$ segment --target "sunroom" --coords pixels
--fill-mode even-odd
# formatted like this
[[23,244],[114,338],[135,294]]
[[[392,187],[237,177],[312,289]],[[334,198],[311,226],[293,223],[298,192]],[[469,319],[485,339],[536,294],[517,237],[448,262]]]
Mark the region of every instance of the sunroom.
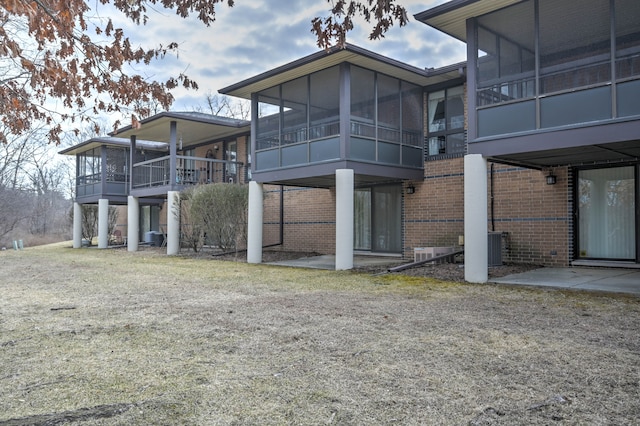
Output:
[[[397,217],[396,234],[386,241],[400,241],[400,207],[403,182],[422,179],[424,175],[424,87],[459,77],[458,69],[452,69],[451,74],[435,73],[387,58],[352,45],[319,52],[220,90],[223,94],[249,99],[252,103],[252,183],[250,187],[254,208],[250,202],[249,246],[248,261],[259,263],[261,259],[261,241],[257,241],[262,232],[262,223],[258,215],[262,208],[262,183],[335,189],[336,229],[336,269],[349,269],[352,265],[354,240],[354,193],[358,190],[385,185],[395,201],[386,204],[387,211],[379,214]],[[250,224],[255,219],[255,228]]]

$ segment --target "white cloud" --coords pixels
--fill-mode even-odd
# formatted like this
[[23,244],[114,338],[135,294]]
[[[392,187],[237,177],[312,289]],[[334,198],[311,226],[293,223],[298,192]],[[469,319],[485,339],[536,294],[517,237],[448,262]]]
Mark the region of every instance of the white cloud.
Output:
[[[316,16],[326,16],[330,5],[324,0],[238,0],[232,9],[223,3],[216,5],[216,21],[208,28],[195,18],[181,19],[170,11],[158,10],[149,12],[150,22],[145,26],[136,26],[126,22],[120,16],[116,25],[124,27],[133,41],[149,48],[174,41],[181,43],[178,58],[170,56],[147,67],[137,66],[136,71],[159,80],[184,72],[199,83],[200,91],[175,90],[176,101],[171,109],[178,110],[189,110],[204,103],[204,98],[207,92],[215,93],[221,88],[318,51],[311,29],[311,19]],[[419,67],[439,67],[464,60],[464,45],[413,19],[412,15],[430,8],[447,0],[399,0],[409,11],[411,20],[408,26],[392,28],[383,40],[368,41],[369,29],[358,23],[355,30],[348,36],[348,42],[400,61]],[[118,13],[103,7],[101,13]]]

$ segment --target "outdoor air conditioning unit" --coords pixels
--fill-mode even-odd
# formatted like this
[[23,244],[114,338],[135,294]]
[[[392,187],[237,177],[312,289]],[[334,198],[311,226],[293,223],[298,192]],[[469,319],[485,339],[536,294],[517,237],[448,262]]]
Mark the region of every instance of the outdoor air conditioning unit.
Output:
[[[451,253],[454,251],[454,247],[415,247],[414,250],[414,262],[425,261],[429,259]],[[444,263],[444,261],[440,259],[439,263]]]

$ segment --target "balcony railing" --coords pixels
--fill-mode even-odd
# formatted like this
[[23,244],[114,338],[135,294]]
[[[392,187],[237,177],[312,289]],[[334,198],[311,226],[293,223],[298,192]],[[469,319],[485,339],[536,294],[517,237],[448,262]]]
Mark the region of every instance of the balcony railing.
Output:
[[244,182],[244,166],[241,162],[210,159],[197,157],[181,156],[176,157],[176,167],[175,182],[171,182],[170,163],[170,156],[163,157],[134,164],[133,169],[133,188],[137,189],[176,185],[193,185],[211,183],[239,183]]

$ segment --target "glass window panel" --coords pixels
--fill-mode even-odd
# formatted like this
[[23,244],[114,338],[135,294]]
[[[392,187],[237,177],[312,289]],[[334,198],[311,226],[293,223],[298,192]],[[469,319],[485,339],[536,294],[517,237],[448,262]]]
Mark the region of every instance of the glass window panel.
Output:
[[478,110],[478,136],[480,137],[534,130],[536,125],[536,121],[535,100],[530,100],[523,102],[515,103]]
[[371,191],[368,187],[364,189],[356,189],[354,192],[354,249],[359,250],[371,250]]
[[351,66],[351,115],[353,119],[366,122],[373,124],[375,116],[375,87],[374,72],[355,66]]
[[446,154],[465,154],[465,140],[464,133],[455,133],[447,136],[446,145]]
[[423,135],[422,131],[423,125],[423,92],[421,88],[406,82],[402,82],[402,115],[403,143],[410,145],[417,146],[421,144],[423,140]]
[[309,130],[309,139],[315,139],[327,137],[339,134],[339,67],[333,67],[328,69],[315,73],[310,76],[310,118],[311,126]]
[[478,50],[477,55],[478,81],[481,87],[483,82],[485,82],[497,79],[499,76],[499,64],[497,43],[497,39],[495,35],[484,28],[480,27],[478,29]]
[[635,259],[635,190],[634,167],[617,167],[604,169],[584,170],[579,171],[578,186],[579,232],[579,256],[585,258],[620,259]]
[[309,147],[310,162],[316,162],[337,159],[340,157],[340,141],[338,137],[335,137],[322,140],[310,142]]
[[307,113],[308,93],[307,76],[282,84],[283,112],[283,127],[282,138],[283,144],[295,143],[308,140],[307,133]]
[[640,32],[638,29],[638,20],[640,16],[640,2],[637,0],[616,0],[615,4],[616,42],[616,56],[618,59],[616,64],[617,78],[621,79],[640,75]]
[[640,103],[638,100],[638,95],[640,92],[640,80],[634,80],[623,83],[619,83],[617,86],[617,111],[619,117],[623,117],[636,115],[640,115]]
[[535,81],[534,77],[535,65],[535,18],[533,1],[525,1],[515,5],[501,9],[478,18],[478,36],[479,50],[477,59],[479,72],[478,82],[481,89],[478,98],[478,105],[489,105],[495,103],[518,99],[527,96],[532,96],[531,92],[522,89]]
[[423,167],[423,150],[419,147],[403,145],[402,148],[402,164],[406,166],[413,167]]
[[430,93],[428,97],[428,118],[429,132],[437,132],[446,130],[445,103],[445,90]]
[[436,137],[430,137],[428,140],[428,155],[432,156],[446,153],[446,136],[438,136]]
[[547,93],[611,81],[609,61],[610,51],[610,13],[608,0],[589,0],[589,7],[575,7],[575,3],[550,0],[543,0],[539,2],[540,40],[541,92]]
[[402,199],[401,186],[382,186],[373,188],[372,207],[372,250],[382,252],[400,252],[402,249],[402,235],[401,231],[402,223]]
[[592,89],[550,96],[542,98],[540,103],[541,117],[541,127],[546,128],[609,119],[612,117],[611,102],[611,90],[610,86],[605,86]]
[[400,145],[394,143],[378,142],[378,162],[385,163],[396,164],[400,164]]
[[400,126],[400,89],[399,80],[388,76],[378,74],[377,84],[378,83],[377,91],[378,109],[378,125],[380,129],[387,129],[393,131],[385,132],[385,140],[400,141],[400,136],[399,132]]
[[258,150],[271,148],[279,146],[280,140],[280,103],[279,86],[262,91],[258,95],[258,116],[256,142],[256,149]]
[[355,160],[359,160],[370,161],[372,162],[376,161],[376,141],[369,139],[364,139],[356,137],[351,137],[350,142],[350,153],[349,158]]
[[464,128],[464,90],[463,86],[456,87],[447,89],[446,109],[447,123],[447,130],[461,129]]

